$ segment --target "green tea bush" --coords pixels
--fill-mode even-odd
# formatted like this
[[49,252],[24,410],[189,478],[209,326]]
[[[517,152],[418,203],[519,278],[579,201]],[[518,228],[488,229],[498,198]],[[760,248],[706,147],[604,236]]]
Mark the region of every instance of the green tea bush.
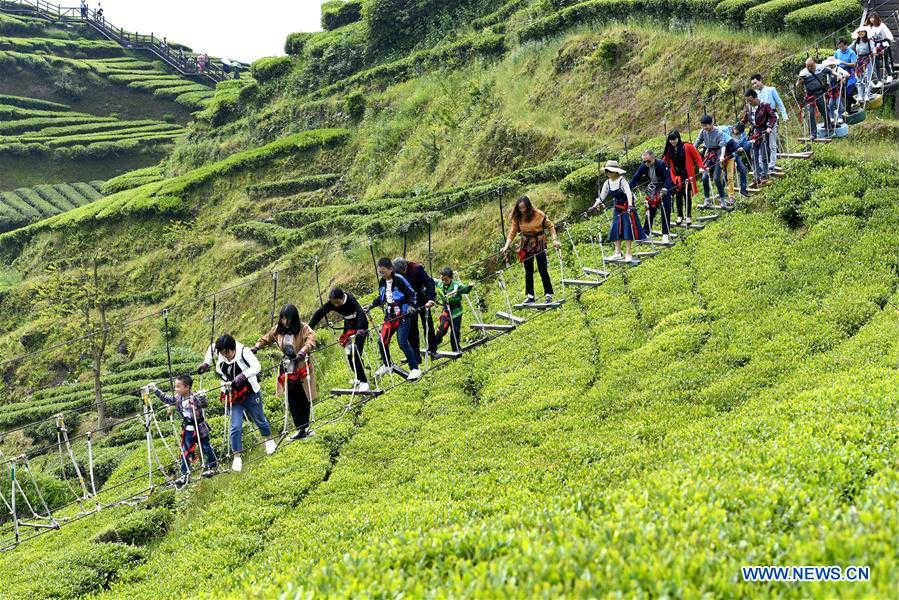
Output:
[[276,79],[285,75],[291,70],[292,60],[290,57],[267,57],[255,61],[252,66],[252,77],[261,83]]
[[308,32],[296,32],[288,35],[285,42],[285,54],[297,57],[302,55],[304,50],[305,44],[312,34]]
[[[76,499],[70,489],[63,481],[35,470],[34,466],[30,467],[31,475],[30,477],[20,465],[16,467],[16,478],[29,502],[37,511],[44,512],[44,505],[41,499],[41,495],[51,511],[66,505]],[[0,516],[0,523],[11,521],[11,514],[7,511],[1,511]],[[28,512],[24,512],[19,517],[27,519]],[[35,489],[35,483],[40,490],[40,496]],[[20,494],[18,502],[23,502]],[[34,481],[32,484],[32,476]]]
[[104,40],[64,40],[60,39],[31,37],[26,38],[20,37],[0,37],[0,50],[14,51],[28,53],[42,53],[64,57],[83,58],[97,58],[119,56],[124,55],[124,50],[118,43]]
[[47,217],[58,213],[57,209],[43,199],[35,190],[28,188],[19,188],[14,192],[25,202],[37,211],[43,217]]
[[789,13],[784,17],[785,27],[789,30],[801,33],[813,31],[833,31],[849,22],[856,21],[860,18],[862,8],[858,0],[832,0],[800,8]]
[[[24,433],[31,439],[33,444],[40,446],[45,446],[57,443],[57,428],[55,420],[50,420],[25,428]],[[75,435],[81,420],[81,415],[76,412],[68,412],[63,415],[63,420],[71,438]]]
[[116,579],[120,571],[128,569],[144,561],[146,555],[140,549],[122,543],[94,543],[85,545],[72,555],[64,580],[55,583],[62,588],[57,595],[64,597],[74,597],[99,592],[109,588]]
[[158,165],[128,172],[107,181],[103,184],[102,189],[103,195],[110,195],[119,192],[162,180],[163,176],[163,171],[161,166]]
[[370,52],[375,56],[387,55],[399,50],[407,49],[425,37],[442,14],[448,14],[466,4],[466,0],[370,0],[362,0],[362,16],[368,31]]
[[59,213],[77,207],[66,196],[62,194],[51,185],[44,184],[35,187],[35,191],[45,200],[54,206]]
[[361,20],[361,0],[329,0],[321,4],[321,25],[324,30],[332,30]]
[[143,546],[160,537],[164,536],[174,518],[172,511],[168,507],[161,506],[154,508],[135,511],[120,520],[112,527],[102,532],[95,537],[94,542],[111,542],[124,543],[133,546]]
[[67,111],[71,108],[64,104],[40,99],[0,94],[0,105],[12,106],[29,109],[56,111]]
[[784,28],[784,17],[789,13],[814,3],[818,0],[770,0],[759,5],[750,8],[746,11],[744,21],[745,26],[760,31],[778,30]]
[[761,4],[767,0],[722,0],[715,8],[716,15],[723,20],[729,21],[738,25],[742,24],[747,10]]
[[312,191],[333,185],[340,179],[341,175],[337,173],[329,173],[325,174],[307,176],[296,179],[271,182],[250,186],[247,189],[247,193],[252,197],[257,199],[291,195],[306,191]]

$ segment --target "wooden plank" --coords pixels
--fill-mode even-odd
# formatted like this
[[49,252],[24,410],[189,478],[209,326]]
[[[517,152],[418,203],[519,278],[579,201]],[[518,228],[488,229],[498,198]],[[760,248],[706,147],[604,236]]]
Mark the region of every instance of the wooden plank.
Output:
[[583,273],[590,275],[594,275],[602,277],[609,277],[609,272],[604,270],[593,268],[583,267]]
[[515,327],[514,325],[504,324],[473,323],[469,325],[472,329],[479,330],[508,331],[512,331]]
[[659,250],[651,250],[651,251],[633,252],[633,257],[640,259],[650,258],[657,255],[662,251]]
[[525,319],[512,314],[501,311],[497,311],[496,315],[509,321],[515,324],[521,324],[525,323]]
[[607,258],[606,261],[613,264],[618,264],[626,266],[636,266],[642,263],[639,259],[633,258],[629,261],[628,261],[623,257],[619,259],[613,259]]
[[550,303],[523,303],[514,305],[514,308],[519,309],[531,309],[542,310],[560,307],[564,302],[564,300],[561,300]]
[[660,240],[650,239],[646,239],[644,240],[636,240],[638,244],[648,245],[662,247],[671,247],[675,246],[675,241],[664,242]]
[[605,280],[599,281],[589,280],[562,279],[562,283],[566,285],[576,286],[597,287],[603,284]]
[[[713,214],[697,216],[694,221],[701,223],[704,222],[717,220],[721,216],[720,213]],[[719,208],[719,210],[725,210],[720,208]]]
[[777,156],[778,159],[782,158],[803,159],[810,159],[813,153],[810,151],[805,152],[793,153],[778,153]]
[[344,388],[335,388],[330,390],[330,394],[333,396],[362,395],[365,396],[377,396],[385,393],[381,390],[376,390],[362,391]]

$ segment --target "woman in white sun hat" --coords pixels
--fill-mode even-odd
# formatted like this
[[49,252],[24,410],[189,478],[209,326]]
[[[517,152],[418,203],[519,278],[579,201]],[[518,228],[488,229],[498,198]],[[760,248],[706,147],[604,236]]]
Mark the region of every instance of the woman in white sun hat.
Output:
[[615,244],[615,254],[610,258],[617,260],[622,258],[621,249],[622,240],[626,243],[625,261],[632,261],[632,240],[646,239],[646,235],[636,211],[633,194],[627,181],[623,176],[625,172],[616,161],[610,160],[605,163],[603,170],[607,177],[599,195],[591,210],[599,208],[607,197],[612,197],[614,204],[614,209],[611,228],[607,239]]

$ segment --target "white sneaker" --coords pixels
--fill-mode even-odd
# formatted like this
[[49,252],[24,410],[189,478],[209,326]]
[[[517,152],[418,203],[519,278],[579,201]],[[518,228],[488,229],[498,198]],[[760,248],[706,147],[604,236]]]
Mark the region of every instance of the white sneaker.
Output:
[[618,252],[609,257],[609,260],[619,260],[621,259],[623,255],[619,252]]
[[421,370],[417,368],[411,370],[408,375],[408,380],[417,380],[421,378],[422,374]]
[[625,257],[625,261],[628,262],[633,262],[633,257],[631,254],[627,254]]
[[242,458],[239,456],[234,456],[232,463],[232,471],[237,472],[242,472]]
[[667,234],[663,234],[662,237],[662,242],[668,244],[666,243],[670,243],[669,240],[669,235]]
[[383,365],[377,369],[375,373],[376,376],[381,377],[385,376],[391,372],[392,370],[391,368],[385,365]]
[[354,388],[359,392],[368,392],[370,391],[370,387],[369,383],[365,382],[359,382]]
[[276,444],[274,440],[268,439],[264,445],[266,454],[271,455],[275,452],[276,448]]

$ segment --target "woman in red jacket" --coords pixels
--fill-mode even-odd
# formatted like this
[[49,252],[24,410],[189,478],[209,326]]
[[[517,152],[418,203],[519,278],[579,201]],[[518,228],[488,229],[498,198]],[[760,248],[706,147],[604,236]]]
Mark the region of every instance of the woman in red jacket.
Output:
[[683,220],[684,204],[686,204],[686,225],[691,224],[692,210],[692,196],[698,192],[697,181],[697,176],[701,176],[705,171],[703,163],[698,151],[691,143],[682,141],[680,134],[676,129],[668,133],[663,158],[669,169],[674,186],[674,193],[676,198],[677,214],[676,224],[680,225]]

